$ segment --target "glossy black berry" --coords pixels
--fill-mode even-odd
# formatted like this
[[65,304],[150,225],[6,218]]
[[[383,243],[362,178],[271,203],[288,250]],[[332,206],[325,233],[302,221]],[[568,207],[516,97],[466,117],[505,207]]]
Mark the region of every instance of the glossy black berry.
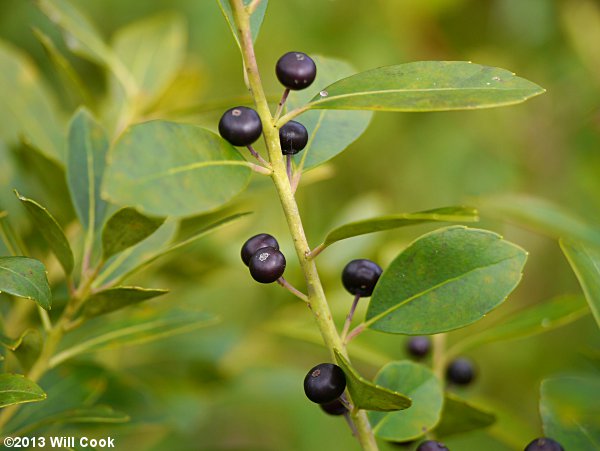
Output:
[[279,133],[281,149],[284,155],[292,155],[296,154],[305,148],[309,138],[307,130],[301,123],[294,121],[289,121],[280,128]]
[[307,397],[312,401],[319,404],[324,404],[332,402],[341,396],[345,389],[346,385],[346,379],[343,370],[337,365],[329,363],[322,363],[311,369],[307,374],[304,380],[304,390]]
[[416,451],[449,451],[449,450],[443,443],[432,440],[428,440],[428,441],[423,442],[417,447]]
[[382,269],[375,262],[365,259],[356,259],[348,263],[343,270],[342,275],[342,282],[347,291],[355,295],[359,295],[362,297],[370,297],[374,288],[382,273]]
[[448,365],[446,372],[446,377],[449,382],[459,385],[466,385],[472,382],[475,377],[476,373],[474,364],[470,359],[464,358],[457,358]]
[[219,122],[219,132],[222,137],[234,146],[248,146],[257,140],[260,136],[262,132],[262,124],[259,116],[257,112],[249,107],[239,106],[229,109],[224,113]]
[[431,348],[431,341],[429,337],[425,336],[416,336],[410,338],[407,342],[407,350],[409,354],[416,358],[422,358],[426,356],[430,352]]
[[278,61],[276,65],[276,75],[281,84],[287,88],[293,90],[301,90],[306,88],[311,85],[315,78],[317,70],[316,65],[312,59],[306,54],[299,52],[290,52],[283,55]]
[[252,256],[249,263],[250,274],[257,282],[264,283],[270,283],[274,282],[282,276],[285,270],[286,262],[284,255],[277,249],[273,247],[265,247],[256,251]]
[[554,440],[550,438],[542,437],[543,438],[538,438],[529,443],[523,451],[564,451],[564,449],[559,443]]
[[248,239],[243,245],[241,251],[241,257],[243,262],[248,266],[251,258],[258,250],[267,247],[271,247],[279,250],[279,246],[277,241],[274,237],[270,235],[265,233],[261,233],[254,236]]
[[323,404],[320,404],[321,409],[327,414],[335,416],[339,416],[345,414],[348,410],[344,405],[339,398],[331,402]]

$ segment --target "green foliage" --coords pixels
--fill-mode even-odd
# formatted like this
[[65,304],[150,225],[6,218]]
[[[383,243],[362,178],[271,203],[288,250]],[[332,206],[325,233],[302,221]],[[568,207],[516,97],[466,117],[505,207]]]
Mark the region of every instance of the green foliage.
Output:
[[346,383],[356,409],[360,409],[380,411],[384,412],[389,411],[403,410],[409,408],[412,404],[411,399],[401,393],[402,387],[391,390],[387,387],[375,384],[370,382],[358,374],[358,373],[340,351],[336,349],[335,354],[337,362],[344,372],[346,376]]
[[20,195],[16,193],[18,198],[25,207],[37,229],[44,238],[48,245],[59,261],[68,276],[72,273],[74,266],[74,256],[68,241],[61,227],[47,209],[36,202]]
[[103,315],[145,301],[168,293],[168,290],[148,289],[137,287],[117,287],[95,293],[89,298],[82,311],[82,315],[87,318]]
[[495,423],[496,417],[491,413],[481,409],[449,392],[444,395],[444,402],[441,420],[435,428],[436,437],[446,437],[451,435],[462,434],[490,426]]
[[561,443],[564,449],[581,450],[594,449],[600,446],[600,406],[596,401],[600,388],[600,382],[597,378],[564,376],[544,380],[541,385],[540,410],[545,435]]
[[21,375],[4,373],[5,374],[0,374],[0,407],[4,407],[17,404],[41,401],[45,399],[46,395],[42,389],[36,384]]
[[46,268],[40,261],[25,257],[0,257],[0,293],[3,292],[35,301],[41,307],[47,310],[51,309],[52,296],[46,275]]
[[584,293],[590,309],[599,327],[600,327],[600,253],[597,249],[588,247],[579,243],[560,240],[560,244],[562,249],[578,279]]
[[407,361],[387,363],[379,372],[375,378],[375,383],[392,390],[402,390],[413,400],[410,408],[402,411],[386,413],[371,412],[369,416],[376,436],[391,441],[407,441],[421,437],[434,427],[439,422],[442,409],[444,396],[441,383],[431,370],[422,365]]
[[132,126],[122,134],[110,152],[104,183],[103,195],[112,202],[123,205],[135,205],[142,211],[152,215],[165,216],[188,216],[213,210],[222,206],[245,188],[249,180],[251,170],[235,148],[216,135],[197,126],[163,121],[153,121]]
[[527,254],[523,249],[504,240],[497,234],[482,230],[453,226],[424,235],[399,254],[384,272],[375,288],[366,316],[365,324],[372,329],[390,333],[401,333],[413,335],[434,334],[462,327],[475,322],[503,302],[520,281]]
[[[319,111],[308,111],[299,116],[298,120],[306,127],[309,133],[309,142],[302,152],[294,156],[294,160],[300,171],[315,167],[329,160],[343,151],[364,133],[370,122],[373,113],[366,111],[348,111],[323,110]],[[317,55],[312,57],[318,68],[316,79],[310,87],[304,90],[291,92],[286,105],[289,110],[301,107],[313,97],[318,94],[323,87],[357,72],[348,62]]]
[[532,97],[543,93],[544,89],[531,82],[503,69],[484,66],[467,62],[439,61],[423,61],[379,68],[348,77],[324,88],[325,92],[314,97],[307,106],[312,109],[362,109],[366,110],[414,112],[419,111],[442,111],[486,108],[509,105],[522,102]]
[[[268,0],[261,0],[255,10],[250,17],[250,26],[253,41],[256,41],[265,15],[268,4]],[[238,46],[241,49],[239,33],[234,23],[233,11],[232,10],[228,0],[217,0],[219,6],[226,20],[232,34]],[[243,0],[245,6],[250,4],[252,0]]]
[[142,215],[134,209],[129,207],[124,207],[113,214],[108,220],[102,231],[102,238],[103,258],[107,259],[139,243],[154,233],[164,223],[164,218],[152,218]]

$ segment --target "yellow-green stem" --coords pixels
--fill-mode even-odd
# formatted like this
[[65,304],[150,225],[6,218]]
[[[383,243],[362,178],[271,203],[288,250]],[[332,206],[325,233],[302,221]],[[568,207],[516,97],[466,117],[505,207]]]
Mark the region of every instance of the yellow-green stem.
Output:
[[[278,127],[274,122],[263,88],[254,52],[248,13],[243,4],[243,0],[230,0],[236,26],[240,37],[244,66],[249,89],[255,102],[256,108],[262,122],[266,145],[273,171],[271,175],[285,215],[307,286],[308,301],[326,346],[335,360],[333,349],[338,349],[346,355],[346,349],[336,329],[314,261],[308,258],[310,250],[305,234],[301,218],[287,174],[285,164],[280,147]],[[352,413],[352,419],[356,427],[357,438],[364,450],[373,451],[378,449],[372,430],[365,412],[360,410]]]
[[441,334],[433,335],[432,339],[433,343],[433,347],[432,364],[433,370],[437,377],[442,381],[444,377],[444,370],[446,363],[446,334],[442,333]]

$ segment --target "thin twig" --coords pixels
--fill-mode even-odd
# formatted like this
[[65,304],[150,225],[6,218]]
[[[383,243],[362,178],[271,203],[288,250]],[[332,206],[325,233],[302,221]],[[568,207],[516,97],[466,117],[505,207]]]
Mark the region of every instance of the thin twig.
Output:
[[292,155],[287,154],[286,157],[286,170],[288,178],[290,181],[290,186],[291,184],[293,179],[292,162]]
[[253,0],[247,7],[248,14],[251,15],[254,13],[260,4],[261,2],[261,0]]
[[286,88],[284,91],[280,101],[279,102],[276,112],[273,119],[274,122],[277,122],[279,119],[283,110],[283,108],[290,92],[290,88]]
[[345,341],[347,335],[357,306],[359,301],[361,297],[360,294],[356,294],[355,296],[349,312],[346,318],[345,322],[341,336],[342,341]]
[[256,158],[263,166],[268,167],[270,166],[268,162],[254,149],[252,145],[248,145],[247,147],[250,152],[254,158]]
[[309,302],[308,297],[303,293],[297,289],[287,281],[287,280],[282,277],[280,277],[277,281],[277,283],[289,291],[294,295],[303,301],[307,303]]
[[316,258],[325,248],[325,243],[322,243],[316,247],[311,251],[307,254],[307,258],[311,260]]
[[363,323],[355,328],[347,334],[347,335],[344,342],[346,344],[348,343],[357,336],[362,333],[365,329],[365,324]]

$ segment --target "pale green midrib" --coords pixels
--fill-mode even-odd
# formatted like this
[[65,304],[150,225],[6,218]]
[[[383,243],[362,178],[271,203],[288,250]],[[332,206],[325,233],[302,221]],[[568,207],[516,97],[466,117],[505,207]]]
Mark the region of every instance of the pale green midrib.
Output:
[[85,131],[84,144],[87,164],[88,188],[88,222],[87,239],[89,243],[93,242],[93,233],[95,229],[95,213],[96,207],[95,202],[96,198],[95,189],[95,173],[92,144],[90,140],[90,131],[86,123],[84,130]]
[[[5,270],[16,275],[18,278],[22,278],[23,279],[30,285],[34,288],[34,290],[40,294],[40,299],[46,299],[45,294],[34,284],[26,277],[11,269],[4,266],[0,265],[0,270]],[[19,296],[21,295],[16,295]]]
[[191,171],[208,167],[219,166],[241,166],[251,168],[252,163],[245,161],[223,160],[218,161],[209,161],[192,163],[188,165],[171,168],[164,172],[150,175],[136,180],[133,184],[141,184],[146,182],[179,174],[179,173]]
[[335,236],[345,229],[349,227],[359,226],[363,224],[369,224],[373,220],[366,220],[353,222],[339,227],[333,230],[328,234],[323,242],[324,246],[328,246],[338,241],[366,234],[379,232],[401,227],[405,225],[408,226],[412,225],[413,220],[415,225],[421,222],[429,221],[446,222],[477,222],[480,218],[476,215],[467,215],[463,216],[457,215],[439,215],[441,214],[429,215],[408,214],[387,220],[381,220],[390,222],[399,221],[412,221],[407,224],[401,224],[369,231],[363,232],[356,234],[344,235],[340,237]]
[[530,88],[507,88],[485,87],[461,87],[459,88],[418,88],[388,89],[353,92],[342,94],[333,94],[315,101],[311,101],[306,105],[317,105],[348,98],[355,97],[401,93],[441,92],[454,91],[483,91],[518,92],[523,91],[531,93],[530,96],[543,93],[543,89],[535,90],[535,91]]
[[317,134],[322,125],[325,115],[328,112],[325,110],[321,111],[319,117],[312,135],[305,149],[299,166],[297,169],[298,173],[302,173],[308,154],[311,149]]
[[366,328],[408,303],[427,294],[470,275],[471,274],[480,271],[488,269],[494,266],[499,265],[506,261],[516,258],[519,254],[515,254],[511,256],[490,264],[472,269],[458,276],[453,277],[433,286],[410,297],[368,320],[363,323]]

